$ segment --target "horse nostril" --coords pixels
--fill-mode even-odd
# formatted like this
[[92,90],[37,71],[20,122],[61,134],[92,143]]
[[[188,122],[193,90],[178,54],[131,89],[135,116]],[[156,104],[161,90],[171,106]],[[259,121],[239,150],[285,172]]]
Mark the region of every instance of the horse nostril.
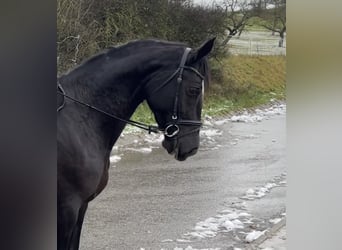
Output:
[[197,147],[193,149],[189,152],[189,155],[193,155],[197,153],[198,149],[198,147]]

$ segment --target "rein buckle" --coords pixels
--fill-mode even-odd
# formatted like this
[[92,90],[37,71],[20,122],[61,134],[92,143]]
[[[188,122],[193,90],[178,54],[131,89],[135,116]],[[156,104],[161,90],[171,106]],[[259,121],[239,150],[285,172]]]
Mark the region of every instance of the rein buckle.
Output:
[[178,125],[174,124],[171,124],[167,126],[164,131],[164,135],[167,137],[171,138],[175,136],[179,133],[180,130]]

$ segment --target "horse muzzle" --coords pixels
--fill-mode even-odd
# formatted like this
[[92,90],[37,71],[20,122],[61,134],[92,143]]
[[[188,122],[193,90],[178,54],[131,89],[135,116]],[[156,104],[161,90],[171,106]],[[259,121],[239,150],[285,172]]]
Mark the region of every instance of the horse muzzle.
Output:
[[[176,128],[174,127],[170,128],[168,131],[168,135],[164,134],[164,139],[162,143],[162,146],[166,149],[169,154],[174,155],[177,160],[182,161],[186,160],[189,157],[196,154],[198,150],[199,146],[199,130],[198,128],[195,132],[194,130],[188,131],[184,131],[185,135]],[[172,134],[176,134],[172,136],[167,136]]]

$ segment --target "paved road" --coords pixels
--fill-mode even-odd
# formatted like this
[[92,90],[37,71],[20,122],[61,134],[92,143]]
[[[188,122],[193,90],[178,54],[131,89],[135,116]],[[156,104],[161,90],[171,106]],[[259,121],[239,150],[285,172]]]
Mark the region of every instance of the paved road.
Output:
[[279,114],[255,123],[215,122],[203,129],[202,136],[202,147],[198,154],[184,162],[177,162],[155,143],[126,137],[120,141],[114,153],[122,158],[110,170],[110,179],[105,191],[90,204],[81,238],[81,250],[112,249],[126,250],[195,249],[244,249],[246,241],[252,241],[254,236],[264,232],[285,215],[286,177],[285,150],[285,114]]

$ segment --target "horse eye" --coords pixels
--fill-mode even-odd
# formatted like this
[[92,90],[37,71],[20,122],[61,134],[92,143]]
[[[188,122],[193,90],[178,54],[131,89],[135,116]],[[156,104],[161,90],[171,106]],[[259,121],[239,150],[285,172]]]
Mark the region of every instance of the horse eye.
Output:
[[201,92],[201,88],[197,87],[189,87],[187,90],[187,92],[189,95],[196,96],[200,94]]

